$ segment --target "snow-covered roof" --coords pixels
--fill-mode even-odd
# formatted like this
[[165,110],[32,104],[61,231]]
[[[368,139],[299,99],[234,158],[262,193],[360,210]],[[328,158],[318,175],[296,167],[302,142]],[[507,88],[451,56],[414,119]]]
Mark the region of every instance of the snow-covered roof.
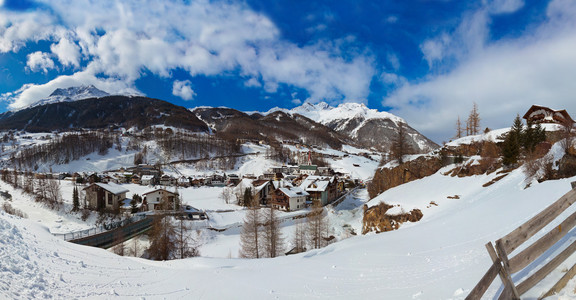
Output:
[[278,189],[286,195],[291,198],[298,197],[304,197],[309,195],[308,193],[299,187],[290,187],[292,188],[286,187],[285,187]]
[[152,180],[154,177],[154,175],[143,175],[141,179],[142,180]]
[[274,185],[274,189],[277,189],[283,187],[293,187],[293,184],[291,182],[281,179],[280,180],[276,180],[272,181],[273,185]]
[[330,183],[334,180],[334,177],[313,176],[309,176],[301,183],[300,188],[307,190],[305,191],[321,192],[325,191]]
[[108,191],[113,194],[118,195],[116,194],[126,193],[130,191],[120,185],[111,182],[109,183],[93,183],[96,185]]
[[168,187],[164,188],[156,188],[143,193],[142,196],[153,193],[157,191],[165,191],[169,192],[173,194],[177,194],[177,191],[175,187]]

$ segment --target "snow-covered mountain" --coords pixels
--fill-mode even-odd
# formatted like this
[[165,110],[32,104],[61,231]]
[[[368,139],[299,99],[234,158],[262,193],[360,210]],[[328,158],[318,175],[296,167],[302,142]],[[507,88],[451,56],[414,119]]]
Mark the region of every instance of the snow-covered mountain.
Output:
[[354,103],[346,103],[333,107],[324,102],[316,104],[305,103],[301,106],[289,110],[280,108],[274,108],[263,114],[270,114],[274,112],[281,111],[292,115],[299,114],[307,117],[357,141],[361,145],[367,147],[371,147],[382,150],[387,150],[391,147],[392,140],[397,131],[400,124],[404,124],[407,132],[410,137],[410,142],[413,149],[419,153],[425,153],[437,148],[439,146],[408,125],[405,120],[390,113],[368,108],[364,104]]
[[50,95],[50,96],[35,103],[31,107],[44,105],[54,103],[64,102],[68,102],[91,98],[98,98],[107,96],[111,95],[106,92],[99,89],[92,85],[71,87],[65,88],[59,88],[55,90]]

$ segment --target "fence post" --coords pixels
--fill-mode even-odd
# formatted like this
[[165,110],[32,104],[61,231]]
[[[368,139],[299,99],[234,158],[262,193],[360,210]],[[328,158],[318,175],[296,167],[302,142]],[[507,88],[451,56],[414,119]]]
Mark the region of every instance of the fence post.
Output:
[[510,289],[511,289],[512,295],[512,299],[520,299],[520,296],[511,278],[509,268],[509,262],[508,257],[504,249],[504,247],[501,240],[497,240],[496,243],[496,250],[498,254],[498,256],[502,262],[502,271],[504,276],[503,277],[504,284]]

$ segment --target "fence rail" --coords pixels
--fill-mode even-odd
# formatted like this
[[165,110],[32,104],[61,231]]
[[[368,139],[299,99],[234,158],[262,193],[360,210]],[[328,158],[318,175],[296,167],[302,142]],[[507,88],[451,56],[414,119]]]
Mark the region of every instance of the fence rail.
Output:
[[[493,264],[465,299],[480,299],[498,275],[505,286],[497,299],[518,299],[547,276],[571,255],[576,251],[576,242],[574,242],[531,275],[518,284],[513,283],[511,275],[521,271],[532,263],[557,243],[571,230],[576,226],[576,211],[551,230],[523,250],[511,257],[511,253],[517,249],[554,220],[576,202],[576,194],[575,183],[572,183],[572,189],[555,202],[535,216],[505,236],[496,241],[494,246],[490,241],[486,246],[492,260]],[[539,299],[550,296],[560,291],[576,273],[576,264],[552,288],[542,295]]]
[[68,233],[62,233],[64,234],[56,233],[52,235],[59,237],[67,241],[78,239],[98,234],[118,228],[125,226],[132,223],[137,222],[146,218],[146,214],[136,214],[130,218],[114,222],[112,222],[100,225],[100,226],[84,230],[81,230]]

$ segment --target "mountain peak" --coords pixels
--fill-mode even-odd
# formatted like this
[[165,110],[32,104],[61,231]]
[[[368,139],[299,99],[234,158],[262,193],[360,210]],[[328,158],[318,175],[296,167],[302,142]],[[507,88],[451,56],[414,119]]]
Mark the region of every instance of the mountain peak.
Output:
[[82,86],[77,86],[65,88],[58,88],[53,91],[48,97],[41,100],[29,106],[30,107],[34,107],[54,103],[64,102],[68,102],[91,98],[99,98],[111,95],[97,88],[93,85],[80,85]]
[[73,99],[77,100],[82,99],[94,97],[101,97],[108,96],[109,94],[97,88],[93,85],[84,85],[80,86],[64,88],[58,88],[51,93],[49,97],[64,97]]

